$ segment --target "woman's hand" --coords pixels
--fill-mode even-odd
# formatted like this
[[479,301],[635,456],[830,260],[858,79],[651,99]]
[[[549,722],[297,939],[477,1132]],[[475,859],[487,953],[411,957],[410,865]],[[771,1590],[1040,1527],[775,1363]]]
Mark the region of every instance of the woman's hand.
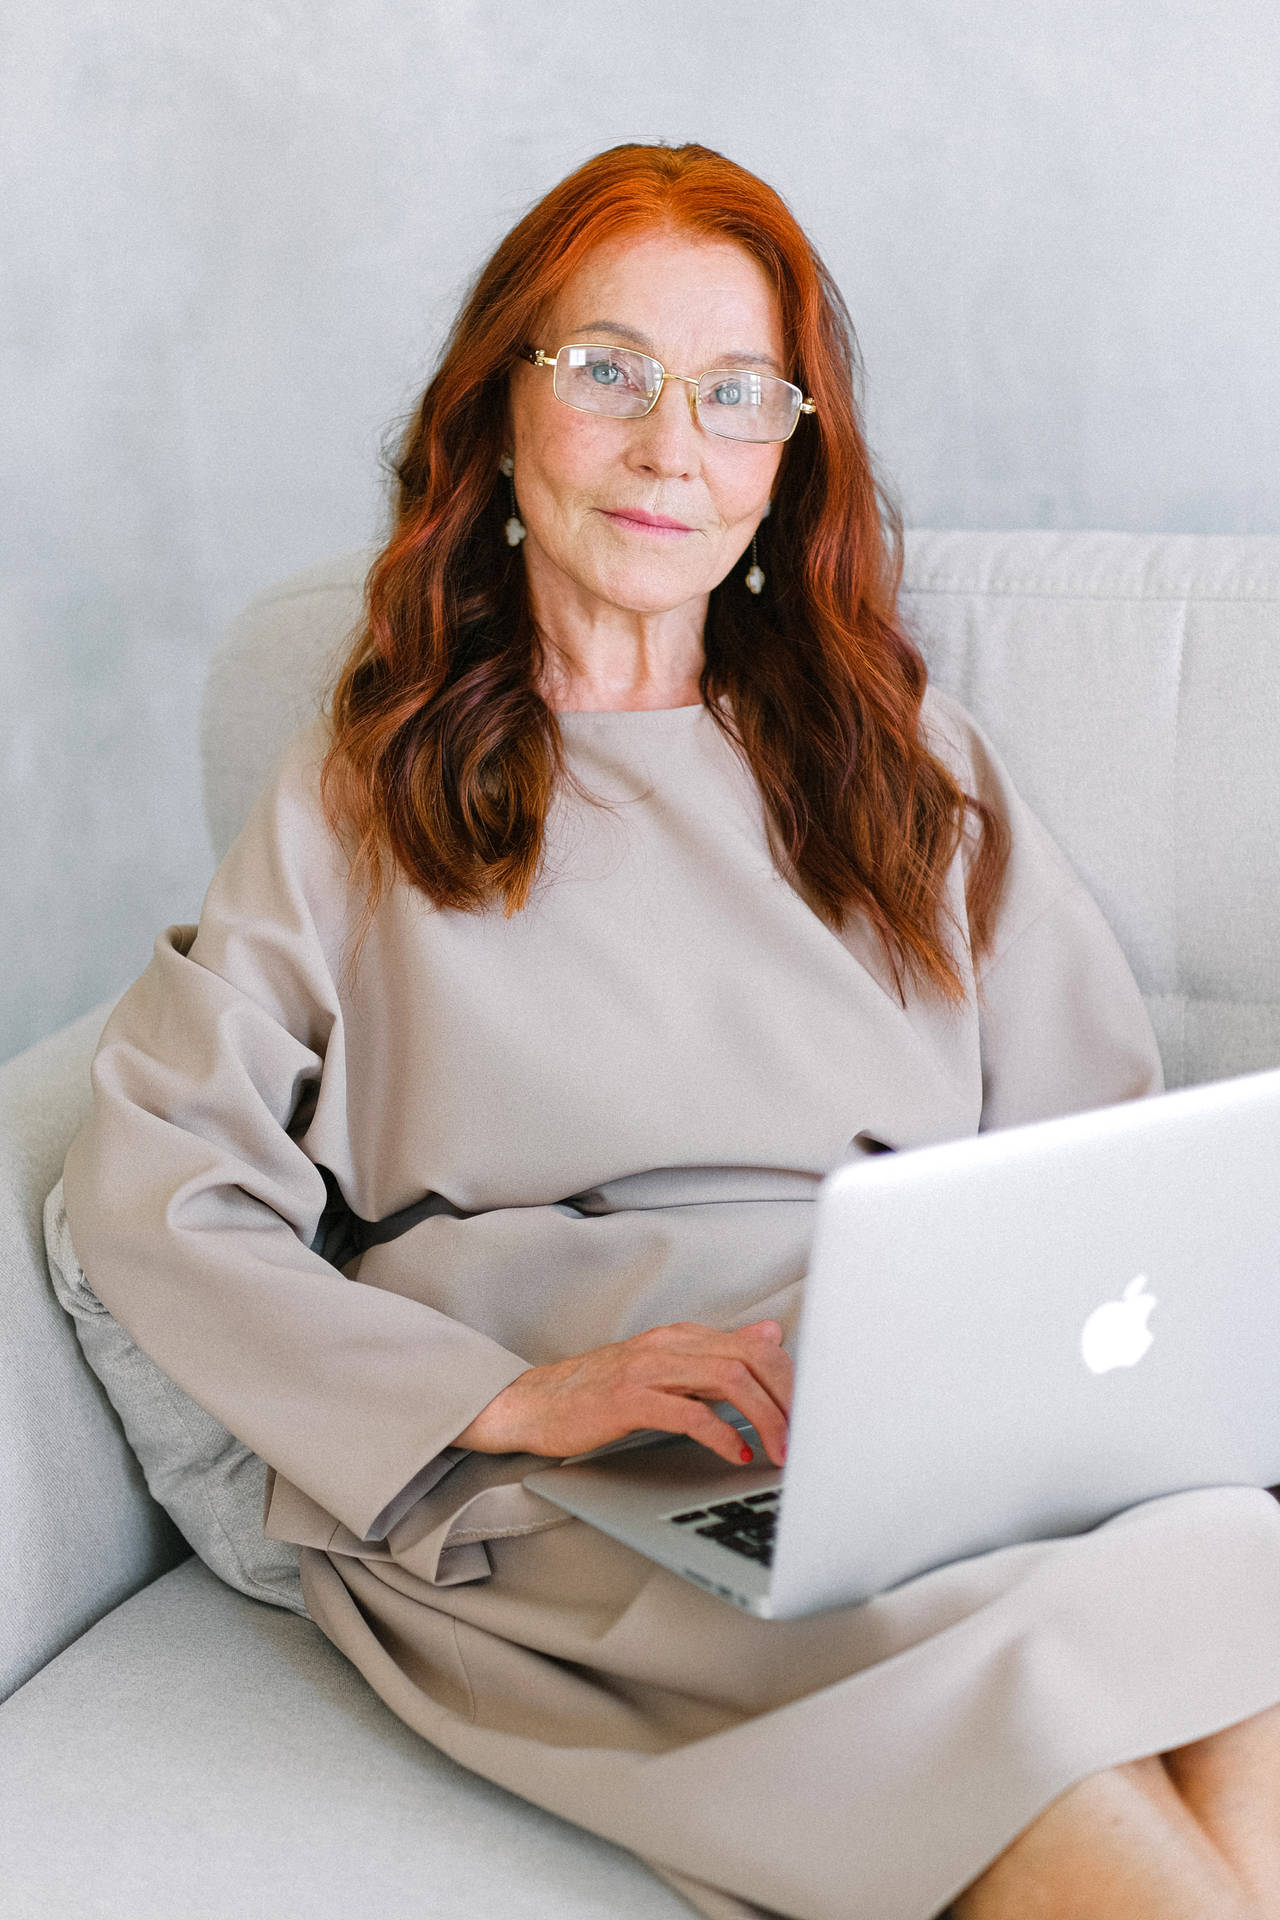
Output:
[[744,1444],[736,1429],[713,1412],[708,1402],[728,1402],[752,1422],[773,1464],[784,1462],[794,1367],[782,1344],[782,1329],[776,1321],[764,1320],[726,1333],[687,1321],[660,1327],[555,1363],[529,1369],[498,1394],[455,1439],[453,1445],[489,1453],[524,1452],[559,1458],[591,1450],[638,1430],[652,1429],[688,1435],[728,1461],[742,1463]]

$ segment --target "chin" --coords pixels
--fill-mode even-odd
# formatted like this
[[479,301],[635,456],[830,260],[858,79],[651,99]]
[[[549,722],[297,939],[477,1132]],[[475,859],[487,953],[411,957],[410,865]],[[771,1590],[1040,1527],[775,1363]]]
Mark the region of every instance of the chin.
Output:
[[691,601],[703,598],[709,590],[704,583],[673,577],[658,565],[606,571],[596,578],[581,583],[593,596],[618,609],[641,615],[659,615],[672,612]]

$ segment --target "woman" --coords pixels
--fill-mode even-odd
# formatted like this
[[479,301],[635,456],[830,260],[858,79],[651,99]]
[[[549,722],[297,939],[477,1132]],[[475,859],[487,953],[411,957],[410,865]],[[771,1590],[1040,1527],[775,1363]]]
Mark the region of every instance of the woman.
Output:
[[[901,527],[888,551],[852,391],[852,342],[839,297],[788,210],[764,184],[706,149],[619,148],[584,165],[522,220],[481,274],[406,440],[394,535],[370,575],[368,617],[321,721],[294,739],[208,891],[199,928],[172,927],[106,1027],[95,1063],[95,1106],[64,1173],[70,1230],[94,1288],[166,1370],[272,1465],[267,1531],[299,1544],[309,1611],[400,1716],[466,1765],[646,1856],[703,1913],[924,1920],[953,1900],[956,1916],[1239,1916],[1280,1912],[1280,1633],[1275,1633],[1280,1514],[1264,1492],[1230,1488],[1151,1502],[1076,1540],[1020,1546],[936,1571],[866,1604],[784,1624],[746,1618],[541,1501],[520,1484],[531,1465],[649,1427],[687,1433],[731,1461],[742,1443],[713,1405],[736,1404],[776,1462],[784,1458],[793,1332],[816,1183],[842,1158],[1140,1095],[1159,1086],[1158,1056],[1134,983],[1106,927],[964,713],[934,693],[896,611]],[[313,1243],[345,1208],[346,1241],[327,1262]]]

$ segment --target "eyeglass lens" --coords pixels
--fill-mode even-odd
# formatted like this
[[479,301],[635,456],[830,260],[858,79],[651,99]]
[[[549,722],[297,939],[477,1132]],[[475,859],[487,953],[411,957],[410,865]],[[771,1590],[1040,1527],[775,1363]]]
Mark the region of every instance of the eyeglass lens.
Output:
[[[575,344],[560,348],[554,364],[553,384],[556,397],[577,409],[620,417],[638,417],[648,412],[655,402],[663,380],[661,364],[648,355],[629,349]],[[798,388],[778,377],[745,370],[712,370],[702,375],[697,385],[698,418],[709,432],[732,439],[765,442],[787,439],[795,425],[802,396]]]

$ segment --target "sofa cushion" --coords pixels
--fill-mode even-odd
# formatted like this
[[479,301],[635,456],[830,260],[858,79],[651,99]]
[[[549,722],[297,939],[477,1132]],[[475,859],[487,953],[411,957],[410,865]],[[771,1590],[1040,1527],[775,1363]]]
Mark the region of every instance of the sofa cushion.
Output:
[[165,1509],[196,1553],[223,1581],[249,1596],[305,1615],[296,1547],[267,1537],[263,1531],[266,1464],[193,1400],[144,1353],[94,1294],[72,1246],[60,1178],[45,1200],[44,1231],[50,1272],[57,1298],[72,1317],[81,1348],[115,1408],[154,1499]]
[[689,1908],[631,1855],[515,1798],[454,1764],[398,1721],[312,1623],[234,1594],[192,1559],[115,1610],[0,1707],[0,1905],[7,1920],[311,1920],[345,1920],[371,1913],[383,1920],[600,1920],[689,1920]]

